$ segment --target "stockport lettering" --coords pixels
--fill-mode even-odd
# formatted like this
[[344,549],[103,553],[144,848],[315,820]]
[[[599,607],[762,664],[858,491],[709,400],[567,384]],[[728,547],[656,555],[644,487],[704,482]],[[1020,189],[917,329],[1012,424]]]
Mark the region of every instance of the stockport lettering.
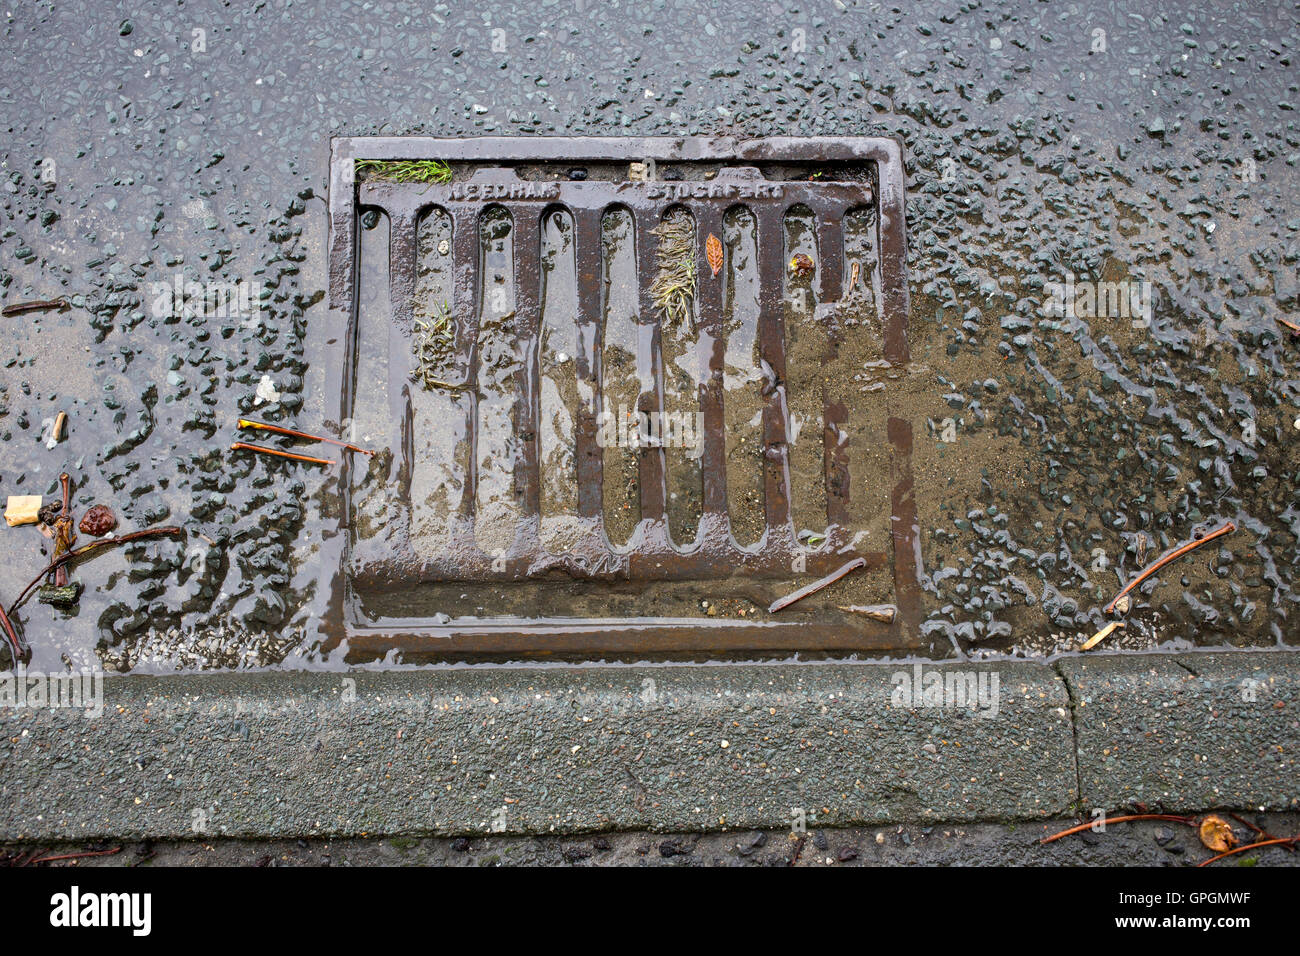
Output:
[[751,183],[717,182],[656,182],[647,183],[646,194],[648,198],[671,200],[728,198],[747,199],[778,198],[782,197],[782,188],[779,184],[762,181]]

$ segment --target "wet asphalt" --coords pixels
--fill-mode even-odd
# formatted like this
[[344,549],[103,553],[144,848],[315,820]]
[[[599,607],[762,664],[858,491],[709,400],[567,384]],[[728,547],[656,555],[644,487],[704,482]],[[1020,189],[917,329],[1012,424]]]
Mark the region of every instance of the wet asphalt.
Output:
[[[312,4],[23,4],[5,13],[0,36],[0,295],[5,303],[68,296],[70,309],[8,318],[0,393],[0,494],[54,494],[62,469],[74,476],[76,507],[108,502],[125,527],[183,524],[187,537],[98,558],[79,572],[88,587],[75,612],[30,604],[20,620],[38,669],[95,664],[133,671],[342,665],[321,655],[319,623],[335,568],[319,540],[331,504],[317,472],[228,451],[239,414],[317,426],[326,407],[321,358],[336,346],[323,315],[328,147],[330,136],[417,133],[444,136],[573,134],[894,135],[906,146],[916,425],[930,436],[915,458],[927,588],[925,633],[933,651],[1041,655],[1073,647],[1107,619],[1100,608],[1140,566],[1204,528],[1233,521],[1234,533],[1185,560],[1136,606],[1109,646],[1135,649],[1196,644],[1263,647],[1296,642],[1298,337],[1279,321],[1300,314],[1296,9],[1284,4],[936,3],[903,10],[872,3],[754,3]],[[1047,283],[1131,282],[1147,317],[1047,314]],[[178,282],[249,283],[261,316],[164,315],[158,299]],[[0,594],[13,596],[41,565],[46,542],[30,527],[5,531]],[[70,415],[66,440],[47,448],[49,422],[62,410]]]

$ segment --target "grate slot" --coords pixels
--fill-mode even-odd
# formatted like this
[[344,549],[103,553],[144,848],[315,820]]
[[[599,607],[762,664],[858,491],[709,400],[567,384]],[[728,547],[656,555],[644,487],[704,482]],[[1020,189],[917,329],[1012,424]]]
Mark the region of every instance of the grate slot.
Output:
[[[702,425],[700,468],[702,475],[702,512],[697,540],[731,535],[729,517],[725,433],[724,383],[726,343],[723,318],[724,277],[726,273],[725,244],[723,272],[716,279],[702,256],[698,257],[702,263],[697,285],[697,359],[703,372],[698,392],[698,403]],[[699,206],[695,213],[697,249],[704,250],[711,236],[722,242],[726,209],[718,203]]]
[[603,338],[601,334],[601,318],[604,313],[604,263],[602,224],[606,209],[602,207],[573,209],[575,270],[577,279],[577,330],[578,346],[575,359],[580,394],[584,399],[575,424],[575,459],[579,515],[590,527],[589,536],[603,536],[603,452],[598,443],[598,415],[602,407]]
[[[662,357],[662,334],[651,290],[651,284],[658,269],[656,237],[651,233],[662,221],[661,213],[651,208],[639,207],[633,210],[635,227],[634,241],[637,261],[637,284],[639,295],[637,368],[642,390],[637,402],[637,413],[646,422],[662,417],[665,408]],[[639,547],[653,551],[669,551],[667,528],[667,491],[666,458],[663,448],[650,444],[639,449],[639,486],[641,498],[642,536]]]

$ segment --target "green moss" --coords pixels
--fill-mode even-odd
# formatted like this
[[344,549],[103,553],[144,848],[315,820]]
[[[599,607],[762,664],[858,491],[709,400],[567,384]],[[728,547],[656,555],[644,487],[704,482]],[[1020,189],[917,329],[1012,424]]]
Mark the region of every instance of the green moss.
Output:
[[452,171],[444,161],[428,159],[430,160],[357,160],[355,169],[359,176],[364,179],[403,183],[421,183],[431,185],[442,185],[452,181]]

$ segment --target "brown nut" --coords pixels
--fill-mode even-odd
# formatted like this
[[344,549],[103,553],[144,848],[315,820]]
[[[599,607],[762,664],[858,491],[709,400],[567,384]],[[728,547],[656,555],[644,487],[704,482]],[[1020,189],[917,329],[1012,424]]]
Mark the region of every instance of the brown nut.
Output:
[[80,522],[79,529],[82,533],[96,537],[103,536],[116,527],[117,521],[112,511],[106,505],[94,505],[85,513]]

